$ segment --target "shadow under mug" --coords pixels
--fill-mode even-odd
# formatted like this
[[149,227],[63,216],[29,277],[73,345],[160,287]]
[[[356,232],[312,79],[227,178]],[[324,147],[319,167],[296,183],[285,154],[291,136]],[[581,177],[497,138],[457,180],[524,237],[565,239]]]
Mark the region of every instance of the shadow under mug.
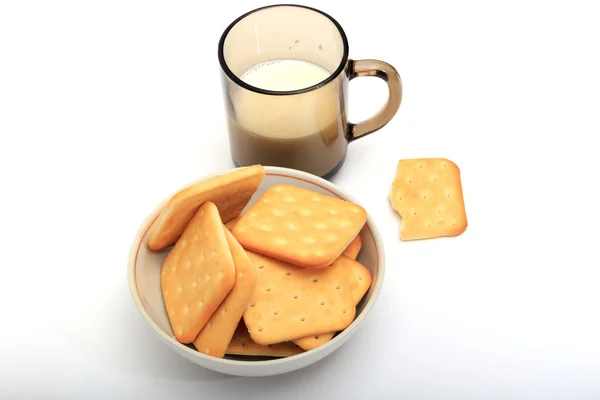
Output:
[[[231,23],[221,36],[218,49],[231,155],[234,164],[239,167],[257,164],[298,169],[328,179],[335,175],[345,161],[348,143],[378,130],[387,124],[399,109],[402,97],[402,85],[400,76],[390,64],[377,60],[349,60],[349,45],[345,34],[338,22],[324,12],[305,6],[283,4],[267,6],[248,12]],[[375,76],[387,82],[389,94],[386,104],[372,117],[358,124],[350,123],[347,118],[349,81],[360,76]]]

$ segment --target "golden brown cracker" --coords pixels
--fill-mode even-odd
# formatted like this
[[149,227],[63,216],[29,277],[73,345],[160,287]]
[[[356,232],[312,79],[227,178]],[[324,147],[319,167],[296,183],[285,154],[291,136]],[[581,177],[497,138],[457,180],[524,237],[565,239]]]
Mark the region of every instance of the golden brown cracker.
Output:
[[344,264],[336,261],[329,268],[309,269],[295,266],[291,264],[248,251],[248,255],[257,269],[257,284],[248,307],[245,312],[243,318],[251,336],[255,342],[265,345],[293,340],[297,338],[345,329],[353,321],[356,311],[350,279],[352,271]]
[[222,358],[225,354],[226,350],[247,306],[256,284],[256,274],[254,266],[248,257],[245,251],[228,230],[224,229],[228,244],[232,255],[235,268],[235,281],[234,286],[193,342],[194,345],[199,352],[216,357]]
[[304,350],[308,351],[316,348],[327,343],[333,338],[335,334],[333,331],[329,333],[320,334],[313,336],[300,338],[292,341],[296,345]]
[[286,184],[282,184],[269,188],[239,220],[232,229],[232,233],[244,248],[274,258],[305,268],[320,268],[330,265],[341,254],[360,231],[367,219],[367,213],[361,206],[339,199],[327,196],[302,188]]
[[168,317],[176,338],[181,343],[191,343],[233,287],[235,279],[235,270],[232,256],[227,243],[223,226],[216,206],[211,202],[206,202],[199,209],[184,231],[182,235],[165,259],[161,269],[161,287]]
[[207,201],[211,201],[217,206],[222,222],[226,223],[241,213],[259,186],[265,174],[264,169],[260,164],[252,166],[236,169],[231,172],[188,186],[171,197],[150,228],[147,244],[151,250],[161,250],[175,244],[187,225],[201,205]]
[[350,258],[355,260],[360,252],[360,251],[362,247],[362,240],[360,236],[361,235],[357,235],[344,251],[342,253]]
[[402,216],[402,223],[400,231],[400,238],[406,241],[410,240],[434,238],[445,236],[457,236],[464,232],[468,225],[464,202],[460,172],[458,166],[452,161],[442,158],[421,158],[419,159],[399,160],[396,176],[391,188],[390,199],[393,208]]
[[225,226],[230,232],[231,230],[235,224],[239,221],[240,217],[236,217],[234,218],[226,223],[225,222]]
[[246,327],[243,323],[240,323],[231,340],[227,349],[226,354],[232,355],[255,356],[282,357],[287,357],[303,353],[305,351],[291,342],[276,343],[269,345],[261,345],[254,342],[250,336]]
[[[360,302],[370,287],[372,280],[371,274],[368,268],[346,256],[342,255],[339,260],[345,267],[352,270],[350,283],[352,287],[353,299],[356,305]],[[293,342],[303,349],[306,350],[311,350],[326,343],[333,338],[335,332],[331,332],[292,340]]]

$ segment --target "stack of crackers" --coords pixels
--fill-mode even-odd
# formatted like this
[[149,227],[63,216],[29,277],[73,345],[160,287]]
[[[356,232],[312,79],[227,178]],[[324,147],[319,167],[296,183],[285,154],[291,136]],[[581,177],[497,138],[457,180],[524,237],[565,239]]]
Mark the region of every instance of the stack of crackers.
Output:
[[183,344],[193,344],[198,351],[218,358],[233,355],[284,357],[298,354],[325,344],[354,321],[358,304],[370,287],[372,279],[370,271],[356,260],[362,246],[359,234],[367,219],[367,212],[359,205],[288,184],[277,185],[270,188],[242,215],[265,175],[263,166],[256,165],[239,169],[185,188],[170,199],[150,228],[147,242],[150,249],[157,251],[171,248],[161,268],[161,285],[166,311],[176,339]]

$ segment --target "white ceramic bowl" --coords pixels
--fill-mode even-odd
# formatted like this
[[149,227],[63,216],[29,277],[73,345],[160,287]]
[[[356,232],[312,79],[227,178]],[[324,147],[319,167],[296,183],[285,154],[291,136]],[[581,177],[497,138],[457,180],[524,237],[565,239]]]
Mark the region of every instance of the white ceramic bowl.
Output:
[[[193,347],[179,343],[175,338],[168,319],[163,300],[160,284],[160,271],[163,260],[170,249],[159,252],[151,251],[146,244],[147,234],[150,226],[172,194],[159,205],[150,214],[141,225],[130,250],[128,269],[128,278],[131,294],[139,312],[152,329],[166,344],[180,355],[196,364],[211,370],[231,375],[244,376],[267,376],[285,373],[305,367],[318,361],[329,355],[347,341],[357,330],[375,303],[380,291],[384,276],[384,251],[379,232],[370,216],[360,234],[363,246],[357,260],[370,269],[373,278],[371,287],[357,307],[356,318],[350,326],[327,343],[314,349],[292,357],[273,359],[251,359],[228,355],[224,359],[212,357],[196,351]],[[313,175],[295,170],[276,167],[265,167],[266,175],[248,207],[269,188],[275,185],[285,183],[303,187],[329,196],[341,198],[357,204],[354,198],[330,182]],[[225,171],[199,179],[191,184],[225,173]]]

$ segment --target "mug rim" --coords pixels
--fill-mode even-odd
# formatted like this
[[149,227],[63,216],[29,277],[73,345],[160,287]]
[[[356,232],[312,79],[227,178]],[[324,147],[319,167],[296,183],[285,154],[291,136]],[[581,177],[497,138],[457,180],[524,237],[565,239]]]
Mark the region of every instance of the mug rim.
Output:
[[[332,17],[328,14],[315,8],[303,5],[281,3],[260,7],[247,12],[234,20],[229,25],[222,34],[218,46],[218,57],[221,68],[228,78],[238,85],[246,89],[260,94],[271,95],[292,95],[304,93],[323,87],[335,79],[345,68],[348,61],[349,51],[349,46],[346,34],[340,24]],[[234,74],[228,66],[225,60],[223,49],[226,38],[233,27],[239,22],[251,14],[273,7],[293,7],[302,8],[316,12],[324,16],[332,22],[337,29],[343,43],[343,53],[341,61],[335,71],[324,80],[314,85],[305,88],[287,91],[277,91],[259,88],[246,83]]]

